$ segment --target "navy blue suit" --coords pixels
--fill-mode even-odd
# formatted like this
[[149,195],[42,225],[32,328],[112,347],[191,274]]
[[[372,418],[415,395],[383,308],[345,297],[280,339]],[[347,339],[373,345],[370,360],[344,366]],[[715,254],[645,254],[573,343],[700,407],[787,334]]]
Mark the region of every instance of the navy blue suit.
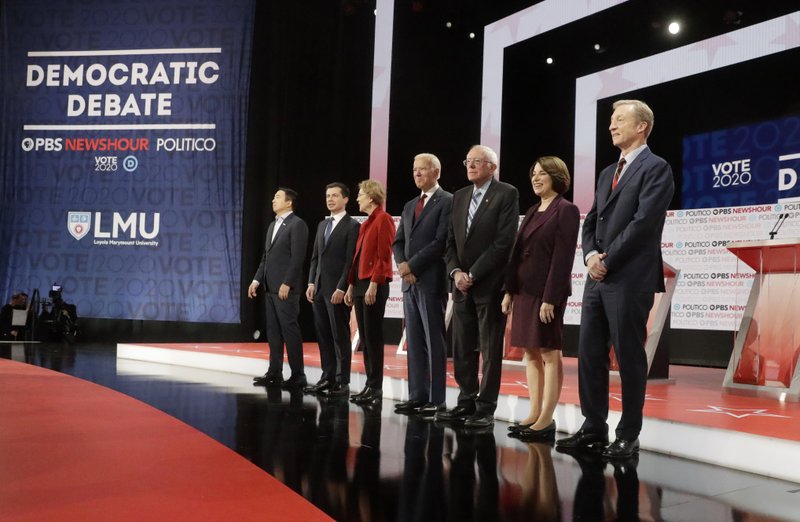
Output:
[[616,429],[616,437],[628,440],[635,439],[641,430],[647,375],[647,362],[644,348],[647,318],[654,299],[654,293],[664,291],[663,264],[661,253],[661,237],[666,215],[674,190],[673,173],[668,163],[645,147],[630,164],[613,192],[611,183],[617,164],[612,164],[603,170],[598,178],[594,203],[583,224],[582,245],[584,255],[594,251],[608,255],[603,261],[608,271],[602,281],[587,280],[583,298],[579,348],[579,390],[582,412],[585,418],[583,429],[588,432],[603,433],[607,432],[608,399],[609,343],[613,344],[619,364],[622,389],[622,418]]
[[348,287],[348,275],[352,265],[360,225],[350,215],[344,215],[331,233],[326,244],[324,235],[327,219],[320,222],[318,226],[311,259],[308,283],[315,285],[315,292],[312,306],[313,310],[322,366],[321,380],[346,384],[350,383],[351,359],[350,336],[350,307],[343,302],[339,304],[333,304],[331,298],[336,290],[346,291]]
[[394,258],[397,265],[407,261],[412,274],[416,277],[416,283],[412,285],[404,280],[402,284],[404,313],[408,353],[409,400],[427,403],[440,404],[445,402],[446,366],[446,355],[444,315],[447,297],[447,278],[444,256],[453,197],[451,193],[440,188],[431,196],[416,221],[414,216],[419,197],[412,199],[404,207],[393,245]]

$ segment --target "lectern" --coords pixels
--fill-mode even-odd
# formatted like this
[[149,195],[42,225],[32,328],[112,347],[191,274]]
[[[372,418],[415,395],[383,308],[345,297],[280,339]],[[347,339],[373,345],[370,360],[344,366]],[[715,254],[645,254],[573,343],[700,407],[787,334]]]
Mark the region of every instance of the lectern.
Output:
[[800,319],[797,314],[800,303],[800,280],[797,272],[800,267],[800,238],[793,239],[729,242],[727,248],[737,256],[739,265],[738,273],[750,272],[745,267],[754,269],[753,283],[735,341],[723,385],[728,390],[795,401],[800,400],[800,373],[798,369],[798,355],[800,351]]

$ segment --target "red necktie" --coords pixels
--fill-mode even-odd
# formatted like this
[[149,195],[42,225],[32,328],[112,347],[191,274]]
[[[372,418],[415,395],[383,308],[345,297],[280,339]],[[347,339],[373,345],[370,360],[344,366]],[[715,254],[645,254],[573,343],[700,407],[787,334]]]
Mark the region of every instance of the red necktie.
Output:
[[618,164],[618,166],[615,172],[612,183],[612,192],[616,187],[617,185],[626,161],[624,158],[621,158]]
[[417,204],[415,208],[414,219],[415,222],[419,217],[424,207],[424,202],[427,196],[427,194],[422,194],[422,195],[419,199]]

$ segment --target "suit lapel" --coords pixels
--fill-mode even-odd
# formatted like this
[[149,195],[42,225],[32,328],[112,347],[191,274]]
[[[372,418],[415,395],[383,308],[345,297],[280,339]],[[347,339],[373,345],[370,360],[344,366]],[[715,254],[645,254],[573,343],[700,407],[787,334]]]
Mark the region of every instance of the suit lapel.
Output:
[[[555,215],[557,207],[560,205],[562,196],[557,196],[554,200],[541,214],[535,222],[531,224],[527,230],[523,228],[526,238],[531,235]],[[534,212],[530,214],[531,219],[534,216],[541,204],[540,204],[535,207]]]
[[[472,220],[472,225],[467,235],[468,239],[471,235],[475,228],[474,224],[480,219],[494,196],[498,182],[493,178],[479,205]],[[469,193],[469,198],[471,199],[474,190],[474,186]],[[465,224],[466,222],[466,215],[465,217]],[[468,212],[468,206],[467,208],[467,214]]]
[[410,218],[413,222],[412,230],[416,228],[417,224],[421,222],[428,213],[432,212],[434,207],[440,199],[441,195],[440,193],[442,189],[440,187],[433,195],[428,202],[423,208],[418,219],[414,220],[414,212],[416,204],[411,207],[410,212]]
[[645,147],[636,157],[625,172],[614,190],[611,190],[611,176],[613,176],[613,172],[616,168],[614,164],[606,169],[612,174],[608,178],[607,182],[603,181],[603,186],[600,187],[607,196],[602,208],[598,207],[598,211],[602,211],[605,207],[617,198],[631,181],[639,176],[642,168],[643,163],[649,154],[649,149]]

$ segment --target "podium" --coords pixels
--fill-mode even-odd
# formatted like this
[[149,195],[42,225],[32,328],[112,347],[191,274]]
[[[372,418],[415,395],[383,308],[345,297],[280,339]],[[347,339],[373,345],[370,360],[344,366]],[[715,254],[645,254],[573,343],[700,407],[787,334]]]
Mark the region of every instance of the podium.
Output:
[[[663,268],[665,283],[665,292],[655,294],[654,302],[649,314],[647,324],[647,338],[645,342],[645,351],[647,356],[648,370],[648,380],[669,380],[669,352],[667,346],[661,346],[661,337],[666,325],[666,321],[670,314],[670,307],[680,271],[665,262]],[[613,346],[610,349],[610,368],[612,376],[619,376],[619,368]]]
[[779,240],[745,241],[728,243],[727,248],[737,256],[739,265],[752,268],[755,272],[752,286],[736,337],[723,384],[724,388],[730,391],[772,397],[782,400],[800,401],[800,372],[798,368],[798,356],[800,352],[800,323],[797,312],[800,300],[800,238]]

